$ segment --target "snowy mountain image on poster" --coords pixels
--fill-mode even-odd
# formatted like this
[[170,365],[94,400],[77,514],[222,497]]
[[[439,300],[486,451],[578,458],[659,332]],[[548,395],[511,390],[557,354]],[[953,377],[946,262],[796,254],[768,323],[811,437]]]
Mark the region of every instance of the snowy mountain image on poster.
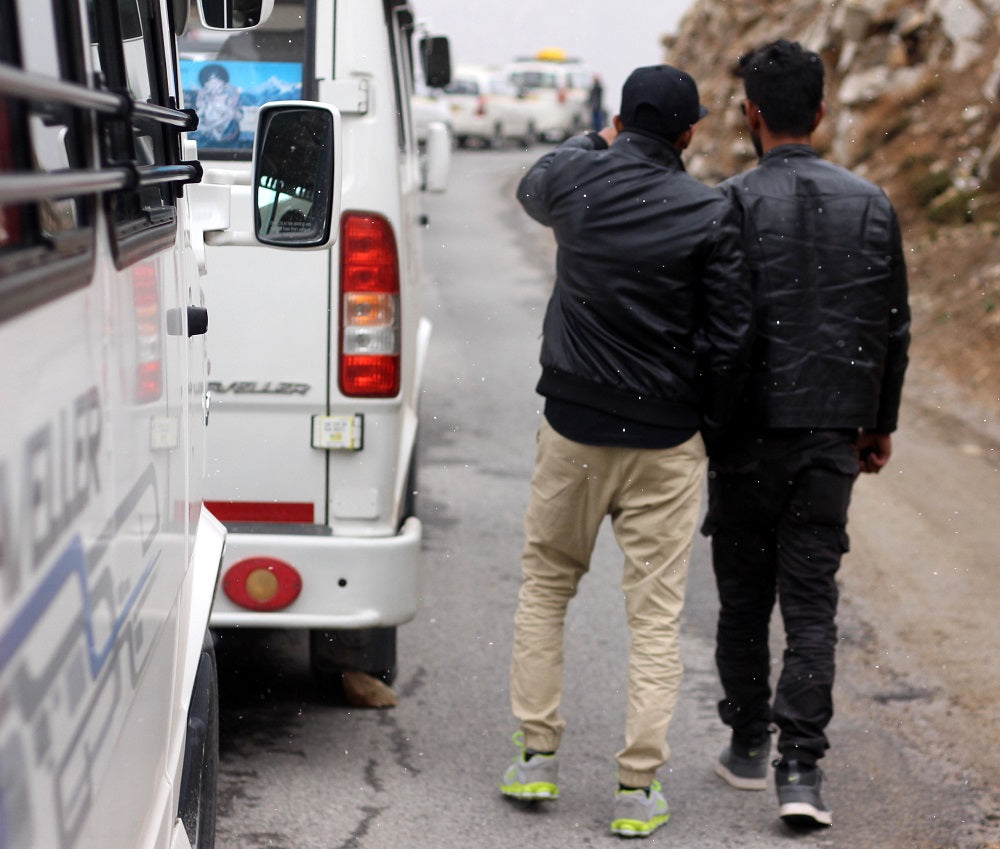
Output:
[[256,120],[260,105],[270,101],[300,99],[302,94],[302,64],[294,62],[255,62],[224,60],[212,61],[197,61],[182,58],[180,65],[185,105],[196,110],[199,117],[199,129],[190,136],[198,142],[199,149],[223,149],[249,152],[252,148]]

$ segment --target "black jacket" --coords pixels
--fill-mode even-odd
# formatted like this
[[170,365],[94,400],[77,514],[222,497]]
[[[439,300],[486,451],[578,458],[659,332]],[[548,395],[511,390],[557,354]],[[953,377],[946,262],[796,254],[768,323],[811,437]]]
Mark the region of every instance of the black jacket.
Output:
[[529,215],[553,229],[558,248],[555,286],[544,318],[539,392],[647,423],[669,427],[700,427],[703,413],[710,426],[722,418],[745,374],[750,340],[751,300],[736,216],[723,195],[688,176],[673,145],[642,133],[624,132],[608,148],[597,134],[575,137],[541,158],[522,179],[516,195]]
[[910,316],[907,299],[907,277],[898,222],[892,205],[880,188],[823,159],[808,145],[784,145],[767,152],[757,167],[721,185],[740,213],[755,302],[755,335],[750,378],[739,423],[747,428],[866,428],[887,434],[895,429],[907,357]]

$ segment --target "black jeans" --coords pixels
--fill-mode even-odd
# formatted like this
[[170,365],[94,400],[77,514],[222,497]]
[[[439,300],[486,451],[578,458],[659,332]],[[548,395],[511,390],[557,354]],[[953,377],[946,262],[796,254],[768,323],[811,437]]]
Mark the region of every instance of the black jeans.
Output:
[[[856,436],[850,431],[828,430],[820,431],[770,431],[747,438],[712,457],[709,478],[709,506],[702,532],[712,536],[712,556],[720,602],[717,636],[716,660],[725,696],[719,704],[720,717],[739,737],[762,738],[772,722],[779,727],[778,750],[785,757],[815,763],[829,746],[825,732],[833,712],[832,694],[835,666],[837,588],[835,578],[843,555],[848,549],[846,523],[851,491],[857,473]],[[769,622],[777,596],[787,637],[783,663],[771,708]]]

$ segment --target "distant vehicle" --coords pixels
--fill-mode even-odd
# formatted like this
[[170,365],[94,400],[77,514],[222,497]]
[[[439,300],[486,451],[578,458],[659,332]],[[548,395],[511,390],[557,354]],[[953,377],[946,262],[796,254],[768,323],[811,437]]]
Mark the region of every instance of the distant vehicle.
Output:
[[536,111],[533,104],[518,95],[518,91],[504,78],[501,69],[488,66],[470,65],[459,65],[453,71],[451,83],[445,89],[450,104],[453,135],[459,147],[464,147],[473,142],[488,147],[498,147],[511,139],[526,147],[535,140],[537,132]]
[[534,109],[536,130],[540,138],[549,141],[560,141],[588,127],[590,123],[588,101],[593,74],[581,61],[567,56],[560,48],[549,48],[539,51],[533,58],[520,58],[506,67],[506,78]]

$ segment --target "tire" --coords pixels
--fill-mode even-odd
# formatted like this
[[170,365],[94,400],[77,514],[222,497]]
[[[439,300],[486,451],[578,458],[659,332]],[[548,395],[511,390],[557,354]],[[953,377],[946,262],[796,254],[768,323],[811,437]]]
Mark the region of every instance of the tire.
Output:
[[321,688],[335,692],[341,688],[341,674],[346,669],[356,669],[381,680],[390,686],[397,676],[397,628],[393,626],[346,630],[310,630],[310,662],[313,674]]
[[216,661],[213,642],[210,634],[206,634],[197,670],[188,714],[184,761],[181,776],[178,816],[184,826],[192,849],[214,849],[219,758],[219,696]]

